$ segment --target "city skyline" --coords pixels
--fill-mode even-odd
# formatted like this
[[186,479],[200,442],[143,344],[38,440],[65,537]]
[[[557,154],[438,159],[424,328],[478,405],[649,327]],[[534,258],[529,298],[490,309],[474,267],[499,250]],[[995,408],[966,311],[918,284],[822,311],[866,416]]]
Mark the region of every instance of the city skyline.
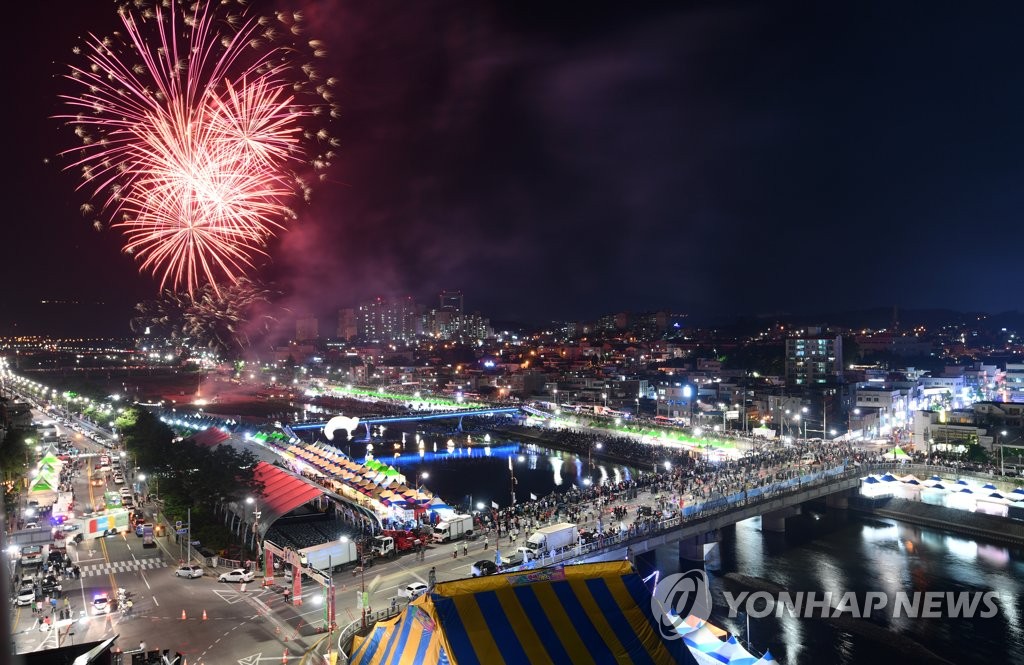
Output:
[[[666,309],[709,316],[823,312],[896,306],[995,312],[1019,308],[1007,295],[1006,268],[1022,232],[1012,221],[1018,198],[1012,193],[1021,73],[1011,65],[1017,46],[1009,27],[1016,9],[937,9],[920,23],[913,8],[882,6],[800,9],[794,4],[767,7],[738,3],[595,8],[583,18],[562,7],[482,5],[466,11],[429,3],[401,9],[320,3],[307,9],[307,20],[327,42],[330,68],[341,76],[338,162],[292,230],[272,242],[272,259],[258,274],[283,292],[282,305],[293,311],[328,311],[380,295],[410,295],[423,302],[443,288],[463,288],[474,308],[494,318],[539,322],[553,319],[584,320],[609,311]],[[157,296],[157,281],[140,274],[113,232],[96,233],[78,211],[85,198],[57,153],[72,146],[70,131],[54,119],[67,83],[61,79],[80,35],[110,29],[116,17],[87,3],[65,9],[58,25],[33,4],[19,4],[14,45],[23,63],[13,75],[21,97],[11,110],[22,136],[14,142],[10,247],[2,277],[11,289],[12,319],[31,327],[35,313],[20,305],[46,300],[104,301],[126,312],[131,304]],[[985,239],[950,242],[980,228],[1000,229],[998,244]]]

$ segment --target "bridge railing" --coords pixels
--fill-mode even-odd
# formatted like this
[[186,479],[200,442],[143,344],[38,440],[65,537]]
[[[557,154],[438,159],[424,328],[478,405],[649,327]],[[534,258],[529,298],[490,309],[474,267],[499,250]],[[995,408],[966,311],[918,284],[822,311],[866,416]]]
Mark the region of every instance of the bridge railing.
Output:
[[[899,462],[885,462],[866,465],[845,464],[821,471],[797,476],[760,487],[713,498],[684,508],[681,515],[658,521],[631,527],[612,534],[599,536],[594,542],[578,546],[569,550],[545,556],[518,566],[505,568],[507,572],[543,567],[580,559],[595,554],[668,532],[681,526],[706,520],[714,516],[830,484],[836,482],[891,471],[898,471],[901,476],[912,474],[927,477],[934,474],[940,475],[954,473],[956,469],[944,466],[910,464]],[[974,476],[978,480],[988,480],[988,476]]]

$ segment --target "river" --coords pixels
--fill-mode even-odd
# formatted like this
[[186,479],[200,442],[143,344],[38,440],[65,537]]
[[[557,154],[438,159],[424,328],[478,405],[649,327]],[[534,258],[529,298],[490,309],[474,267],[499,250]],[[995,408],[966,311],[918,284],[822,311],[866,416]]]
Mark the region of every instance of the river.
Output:
[[452,505],[490,506],[492,502],[506,508],[512,501],[513,477],[517,502],[529,501],[531,494],[538,497],[567,491],[572,487],[585,488],[589,483],[616,482],[633,479],[638,471],[630,466],[594,459],[589,463],[586,457],[537,445],[505,441],[487,447],[478,443],[471,446],[448,448],[442,443],[435,452],[433,443],[421,453],[409,452],[398,455],[380,454],[387,444],[376,451],[380,460],[396,467],[407,479],[411,487],[420,483]]
[[[750,619],[750,641],[758,653],[768,649],[779,662],[789,665],[830,663],[843,664],[913,662],[894,653],[894,641],[909,638],[954,663],[1024,663],[1024,638],[1021,593],[1024,588],[1024,552],[891,520],[871,518],[841,511],[830,514],[813,512],[789,520],[787,534],[761,533],[759,517],[722,531],[718,559],[708,569],[713,611],[712,622],[747,640],[746,616],[729,619],[724,591],[739,591],[725,582],[724,574],[737,573],[767,579],[792,591],[831,591],[836,599],[846,590],[861,594],[876,590],[891,596],[898,591],[994,591],[999,594],[998,613],[993,618],[893,619],[890,613],[875,613],[872,620],[889,623],[890,633],[885,641],[850,634],[821,620],[786,617]],[[663,576],[691,566],[679,560],[676,546],[657,549],[636,563],[642,575],[657,569]]]
[[[997,591],[999,613],[991,618],[893,619],[889,612],[873,614],[872,621],[891,630],[882,640],[851,634],[822,620],[775,616],[749,620],[750,642],[759,654],[768,648],[780,663],[795,665],[831,663],[846,665],[915,661],[895,652],[892,645],[911,639],[954,663],[1024,663],[1024,638],[1021,593],[1024,589],[1024,552],[927,528],[841,511],[826,513],[824,509],[788,519],[786,534],[762,533],[759,519],[748,520],[721,531],[717,551],[708,570],[713,609],[712,622],[747,641],[747,618],[728,618],[724,592],[738,589],[726,586],[725,574],[736,573],[766,579],[791,591],[831,591],[836,599],[845,592],[884,592],[890,597],[898,591]],[[494,447],[475,446],[435,449],[431,442],[421,455],[409,450],[398,456],[382,454],[388,443],[376,450],[382,460],[395,465],[413,483],[420,482],[450,503],[489,506],[492,501],[503,507],[510,504],[513,474],[517,501],[583,486],[589,481],[628,479],[637,473],[636,468],[595,459],[591,468],[586,457],[554,449],[495,438]],[[665,546],[637,559],[638,571],[645,576],[656,570],[663,576],[692,566],[679,558],[677,546]]]

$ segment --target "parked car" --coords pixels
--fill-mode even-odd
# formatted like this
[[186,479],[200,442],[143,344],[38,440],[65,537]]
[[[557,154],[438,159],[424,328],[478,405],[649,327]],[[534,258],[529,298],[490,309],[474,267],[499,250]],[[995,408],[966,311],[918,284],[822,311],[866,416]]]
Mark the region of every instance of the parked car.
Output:
[[241,583],[253,581],[255,575],[253,571],[239,568],[222,574],[218,578],[218,582],[236,582]]
[[410,601],[424,594],[428,589],[427,585],[421,582],[414,582],[399,588],[398,593],[399,596],[409,599]]
[[175,573],[176,576],[192,579],[203,577],[204,573],[203,568],[198,565],[183,565],[178,568]]
[[17,595],[17,600],[16,598],[17,605],[22,606],[30,605],[36,598],[36,594],[34,584],[29,583],[27,584],[23,584]]
[[104,537],[116,537],[120,534],[117,528],[109,528],[104,533]]

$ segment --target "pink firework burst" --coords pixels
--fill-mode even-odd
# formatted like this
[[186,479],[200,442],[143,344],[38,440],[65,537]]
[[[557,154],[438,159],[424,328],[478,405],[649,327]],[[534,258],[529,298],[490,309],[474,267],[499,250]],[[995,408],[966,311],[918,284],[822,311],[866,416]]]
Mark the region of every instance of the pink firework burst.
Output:
[[266,254],[267,241],[295,217],[294,202],[309,197],[309,182],[332,163],[336,143],[325,126],[338,114],[331,95],[335,80],[322,78],[314,62],[324,55],[322,42],[305,38],[301,13],[278,13],[273,16],[248,16],[241,1],[182,3],[169,0],[155,3],[133,2],[118,8],[124,29],[102,38],[90,34],[75,52],[85,57],[85,65],[72,66],[67,77],[76,87],[76,93],[61,96],[71,112],[58,117],[73,126],[83,145],[64,153],[76,155],[68,168],[81,170],[84,184],[114,227],[124,231],[124,250],[138,257],[141,270],[153,273],[164,287],[195,292],[201,285],[236,281],[253,270],[255,257]]

